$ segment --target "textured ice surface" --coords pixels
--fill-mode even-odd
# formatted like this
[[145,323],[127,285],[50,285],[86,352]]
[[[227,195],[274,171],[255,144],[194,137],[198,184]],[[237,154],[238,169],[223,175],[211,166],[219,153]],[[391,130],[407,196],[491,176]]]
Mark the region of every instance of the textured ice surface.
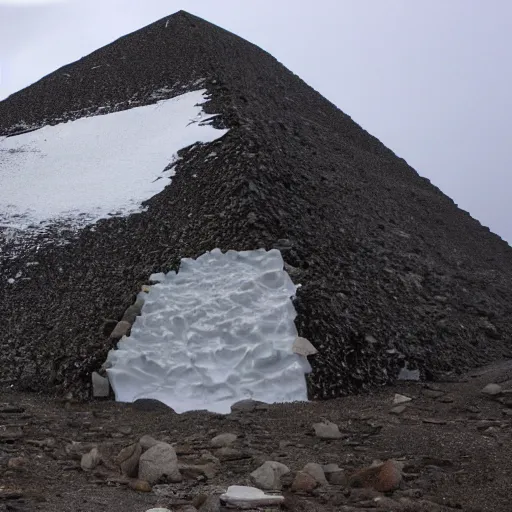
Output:
[[111,364],[108,375],[118,401],[131,402],[139,398],[155,398],[167,404],[177,412],[204,409],[216,412],[227,413],[234,402],[249,398],[269,403],[307,400],[305,373],[311,370],[306,359],[292,352],[292,347],[297,334],[294,320],[296,313],[290,298],[295,295],[296,287],[283,269],[283,261],[279,250],[229,251],[225,254],[216,249],[195,259],[183,259],[178,273],[171,272],[158,277],[165,279],[150,288],[142,312],[133,326],[130,337],[123,338],[118,344],[118,349],[110,351],[108,360]]
[[205,102],[205,90],[199,90],[153,104],[108,114],[82,118],[10,137],[0,138],[0,229],[10,228],[15,232],[31,232],[59,222],[78,228],[108,216],[129,214],[142,210],[141,203],[163,190],[173,175],[172,169],[163,172],[173,160],[178,150],[197,142],[210,142],[225,134],[227,130],[219,130],[204,122],[210,117],[202,111],[201,104]]

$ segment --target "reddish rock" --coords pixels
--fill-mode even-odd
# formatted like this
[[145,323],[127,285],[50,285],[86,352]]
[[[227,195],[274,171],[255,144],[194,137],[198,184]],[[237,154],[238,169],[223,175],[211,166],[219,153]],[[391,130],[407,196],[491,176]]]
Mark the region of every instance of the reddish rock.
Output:
[[23,467],[27,465],[27,459],[26,459],[22,457],[16,457],[8,460],[8,468],[14,469],[18,469]]
[[129,482],[129,487],[133,490],[137,492],[139,492],[148,493],[152,491],[152,487],[151,486],[147,481],[141,480],[133,480]]
[[312,476],[305,472],[299,471],[296,475],[294,480],[292,484],[291,490],[294,492],[304,492],[309,493],[313,491],[317,487],[318,483]]
[[400,466],[395,461],[389,460],[383,464],[366,468],[354,473],[349,480],[350,487],[359,487],[372,488],[380,492],[389,492],[398,488],[402,479],[402,474]]

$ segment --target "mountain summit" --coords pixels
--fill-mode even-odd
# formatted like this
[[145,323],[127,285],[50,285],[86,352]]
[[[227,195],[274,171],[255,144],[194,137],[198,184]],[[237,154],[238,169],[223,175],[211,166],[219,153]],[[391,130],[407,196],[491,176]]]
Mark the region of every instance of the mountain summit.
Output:
[[[427,380],[509,356],[512,331],[512,249],[382,144],[266,52],[235,35],[181,10],[58,70],[0,103],[0,142],[77,122],[83,123],[153,105],[157,102],[205,90],[204,117],[220,133],[201,143],[190,144],[171,162],[172,151],[162,167],[173,168],[172,183],[145,201],[143,210],[127,215],[113,215],[75,230],[64,224],[46,226],[27,242],[5,223],[0,225],[0,272],[1,382],[32,390],[83,393],[115,343],[110,333],[152,274],[177,269],[182,258],[195,258],[213,249],[230,250],[280,249],[293,283],[301,285],[294,300],[298,334],[310,340],[319,352],[310,359],[312,370],[307,379],[310,398],[328,398],[388,383],[410,370]],[[139,156],[147,143],[159,141],[155,125],[140,121],[141,132],[129,147]],[[99,166],[112,155],[96,152],[107,136],[91,128],[98,140],[81,154],[68,153],[65,158],[95,158]],[[114,175],[101,192],[107,199],[132,178],[133,161],[122,162],[127,174]],[[0,153],[0,188],[8,175],[18,171],[8,163],[23,149],[11,147]],[[35,187],[45,179],[36,165],[27,180]],[[108,163],[106,174],[122,160],[123,151]],[[67,198],[78,203],[79,190],[70,190]],[[170,121],[179,115],[169,110]]]

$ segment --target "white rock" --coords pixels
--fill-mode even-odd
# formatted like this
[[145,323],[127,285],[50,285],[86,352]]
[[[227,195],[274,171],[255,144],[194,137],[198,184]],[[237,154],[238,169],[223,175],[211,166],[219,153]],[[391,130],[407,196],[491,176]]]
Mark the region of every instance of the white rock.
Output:
[[292,348],[293,352],[304,357],[316,354],[318,351],[311,343],[308,339],[301,337],[297,337],[294,343]]
[[182,477],[178,467],[178,462],[176,453],[173,447],[166,443],[159,443],[150,448],[142,454],[139,460],[139,479],[147,481],[151,484],[155,484],[160,478],[165,477],[166,481],[173,483],[181,482]]
[[149,509],[145,512],[172,512],[172,511],[166,508],[151,508],[153,509]]
[[259,489],[243,486],[229,486],[226,493],[225,493],[220,496],[221,502],[222,502],[229,506],[237,507],[241,509],[249,509],[268,506],[275,506],[283,503],[285,497],[277,495],[268,495]]
[[325,439],[340,439],[343,435],[340,433],[338,425],[329,421],[324,421],[326,422],[318,423],[314,424],[313,427],[315,431],[315,435],[320,438]]
[[97,467],[101,460],[101,456],[97,448],[93,448],[91,451],[83,455],[81,459],[81,466],[83,470],[91,470]]
[[396,394],[394,395],[393,404],[397,405],[405,403],[412,401],[412,398],[408,397],[404,395],[398,394]]
[[267,461],[257,469],[250,474],[251,480],[255,485],[261,489],[270,490],[280,490],[282,486],[280,480],[282,476],[290,472],[288,467],[281,463],[273,461]]
[[481,390],[481,393],[491,396],[496,396],[501,394],[502,392],[502,388],[499,384],[491,383],[487,385]]

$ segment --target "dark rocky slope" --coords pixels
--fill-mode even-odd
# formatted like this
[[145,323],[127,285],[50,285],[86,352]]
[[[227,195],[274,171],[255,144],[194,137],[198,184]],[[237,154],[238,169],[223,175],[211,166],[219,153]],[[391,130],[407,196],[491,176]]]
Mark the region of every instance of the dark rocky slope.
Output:
[[[406,360],[419,368],[426,379],[509,355],[512,330],[512,249],[384,146],[267,53],[236,36],[182,11],[125,37],[53,73],[0,103],[0,135],[10,135],[28,127],[89,115],[101,106],[116,109],[151,102],[154,90],[168,87],[167,97],[198,88],[194,83],[198,78],[213,96],[206,110],[222,114],[217,122],[231,130],[215,144],[185,149],[172,185],[150,200],[145,213],[100,222],[94,230],[86,229],[65,246],[44,242],[37,252],[38,267],[26,267],[36,249],[27,247],[17,260],[4,257],[14,248],[4,239],[0,273],[0,365],[2,382],[38,391],[87,390],[90,372],[99,367],[113,343],[101,329],[106,319],[119,319],[150,274],[176,266],[182,256],[194,256],[219,246],[222,250],[280,246],[295,281],[303,284],[297,299],[299,334],[310,339],[319,350],[310,379],[310,397],[327,398],[390,382]],[[5,281],[22,269],[30,279],[7,286]],[[217,160],[204,159],[214,146]]]

